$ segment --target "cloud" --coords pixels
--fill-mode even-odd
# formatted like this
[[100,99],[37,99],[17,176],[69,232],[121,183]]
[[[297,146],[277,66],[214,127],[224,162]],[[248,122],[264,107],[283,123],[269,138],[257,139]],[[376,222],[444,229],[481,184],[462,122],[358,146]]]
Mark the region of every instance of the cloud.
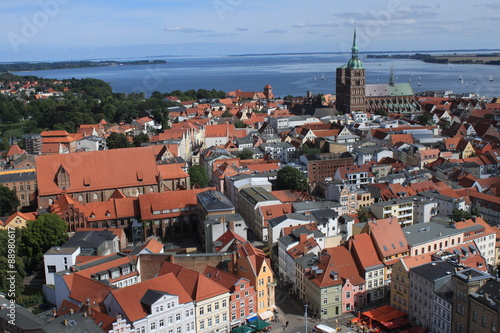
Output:
[[212,32],[212,30],[206,30],[193,28],[181,27],[168,27],[170,28],[165,28],[164,31],[168,32],[172,32],[191,33],[203,33]]
[[250,29],[248,28],[238,28],[237,26],[236,31],[245,32],[243,31],[247,31]]
[[500,9],[500,4],[496,3],[487,3],[489,4],[475,5],[478,6],[483,6],[494,9]]
[[414,9],[431,9],[431,7],[427,5],[418,5],[414,4],[416,5],[410,5],[409,8]]
[[334,15],[343,18],[348,18],[348,22],[352,23],[369,24],[374,24],[373,23],[382,25],[393,24],[401,24],[406,25],[418,23],[416,18],[429,19],[437,17],[437,13],[427,9],[421,9],[414,6],[414,8],[399,8],[392,12],[385,10],[365,12],[342,12]]
[[288,32],[286,30],[280,29],[273,29],[271,30],[267,30],[263,32],[265,33],[280,34]]
[[300,28],[298,29],[304,28],[329,27],[338,27],[339,25],[339,24],[329,21],[328,21],[324,23],[305,23],[303,22],[295,24],[291,27],[296,28]]
[[237,33],[210,33],[212,34],[207,34],[206,37],[226,37],[238,35]]

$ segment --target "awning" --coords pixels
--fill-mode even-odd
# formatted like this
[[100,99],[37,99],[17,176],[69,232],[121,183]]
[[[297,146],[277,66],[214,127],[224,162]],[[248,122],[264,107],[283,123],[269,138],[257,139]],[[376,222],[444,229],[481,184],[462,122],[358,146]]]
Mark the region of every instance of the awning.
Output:
[[248,323],[249,322],[252,322],[259,319],[257,315],[255,315],[255,316],[247,318]]
[[271,311],[265,311],[261,313],[260,312],[259,316],[262,320],[266,320],[273,317],[274,315],[275,314]]
[[247,324],[250,328],[252,328],[257,331],[263,330],[263,329],[268,327],[272,325],[268,323],[261,319],[257,319],[259,320],[256,320]]
[[254,328],[244,325],[241,326],[239,326],[231,330],[233,331],[230,332],[235,333],[252,333],[257,331]]

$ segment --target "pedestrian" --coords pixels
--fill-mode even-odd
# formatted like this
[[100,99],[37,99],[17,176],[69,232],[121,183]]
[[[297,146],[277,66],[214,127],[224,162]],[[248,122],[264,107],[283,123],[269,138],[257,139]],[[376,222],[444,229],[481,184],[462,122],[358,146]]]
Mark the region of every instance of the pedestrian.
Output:
[[289,321],[286,321],[285,326],[287,328],[289,324]]

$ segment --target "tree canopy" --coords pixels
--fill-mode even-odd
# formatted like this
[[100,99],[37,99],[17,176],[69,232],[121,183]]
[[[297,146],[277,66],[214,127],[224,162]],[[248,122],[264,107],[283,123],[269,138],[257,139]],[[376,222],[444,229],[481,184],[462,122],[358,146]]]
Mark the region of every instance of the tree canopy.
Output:
[[197,165],[193,165],[188,168],[188,172],[190,176],[190,181],[192,186],[196,184],[197,185],[201,188],[207,188],[209,184],[209,180],[207,175],[203,166]]
[[245,149],[236,154],[239,158],[244,160],[245,159],[252,159],[253,157],[253,152],[249,149]]
[[294,190],[309,191],[310,187],[307,179],[301,171],[297,169],[290,166],[285,166],[278,171],[276,180],[273,185],[274,190],[288,190],[286,189]]
[[[23,280],[26,275],[24,262],[23,258],[19,255],[21,243],[21,237],[22,229],[15,229],[13,233],[6,230],[0,230],[0,254],[0,292],[6,293],[9,298],[12,298],[9,292],[10,286],[10,281],[6,279],[11,277],[10,271],[16,271],[15,278],[15,297],[18,297],[24,290]],[[12,244],[12,246],[7,246]]]
[[22,229],[21,246],[21,254],[27,267],[34,270],[41,263],[43,263],[43,256],[51,247],[60,246],[68,239],[67,232],[67,223],[56,214],[42,214],[34,221],[28,221],[26,228]]
[[130,143],[125,135],[120,133],[113,132],[110,135],[106,140],[106,142],[108,149],[113,149],[126,148],[130,147]]
[[12,214],[16,211],[20,204],[20,202],[14,190],[10,190],[9,188],[4,186],[0,184],[0,216],[8,216]]

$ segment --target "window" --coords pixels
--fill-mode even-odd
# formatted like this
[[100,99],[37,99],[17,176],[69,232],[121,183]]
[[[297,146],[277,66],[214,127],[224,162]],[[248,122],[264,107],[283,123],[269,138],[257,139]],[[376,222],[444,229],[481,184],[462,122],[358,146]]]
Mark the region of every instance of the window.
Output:
[[231,316],[231,320],[234,321],[236,320],[236,312],[232,312]]
[[174,317],[170,316],[168,318],[168,323],[171,324],[173,323],[173,318]]
[[156,323],[155,322],[151,322],[150,327],[151,331],[157,330],[156,329]]
[[241,318],[245,317],[245,309],[241,309],[240,312],[240,316]]
[[227,307],[227,300],[223,300],[222,302],[222,306],[223,308]]
[[182,331],[180,325],[178,328],[177,326],[176,333],[181,333]]
[[204,320],[200,320],[200,329],[203,330],[205,329],[205,325]]
[[215,317],[215,323],[217,326],[220,322],[220,317],[221,316],[217,315]]
[[199,313],[200,315],[204,315],[204,307],[200,307],[199,309]]
[[346,298],[350,299],[349,298],[351,297],[351,293],[350,292],[346,292]]
[[216,302],[214,306],[215,311],[219,310],[219,302]]
[[212,318],[209,318],[207,321],[207,325],[208,327],[212,327]]
[[159,327],[164,327],[164,319],[160,319],[159,322]]
[[207,313],[211,313],[212,311],[212,305],[207,305]]
[[177,313],[176,316],[176,321],[180,321],[181,320],[181,316],[180,313]]
[[244,295],[245,293],[245,296],[249,296],[249,291],[245,291]]
[[323,297],[323,304],[328,304],[328,298],[327,297]]
[[56,273],[56,266],[54,265],[50,265],[52,266],[47,266],[48,270],[48,273]]

